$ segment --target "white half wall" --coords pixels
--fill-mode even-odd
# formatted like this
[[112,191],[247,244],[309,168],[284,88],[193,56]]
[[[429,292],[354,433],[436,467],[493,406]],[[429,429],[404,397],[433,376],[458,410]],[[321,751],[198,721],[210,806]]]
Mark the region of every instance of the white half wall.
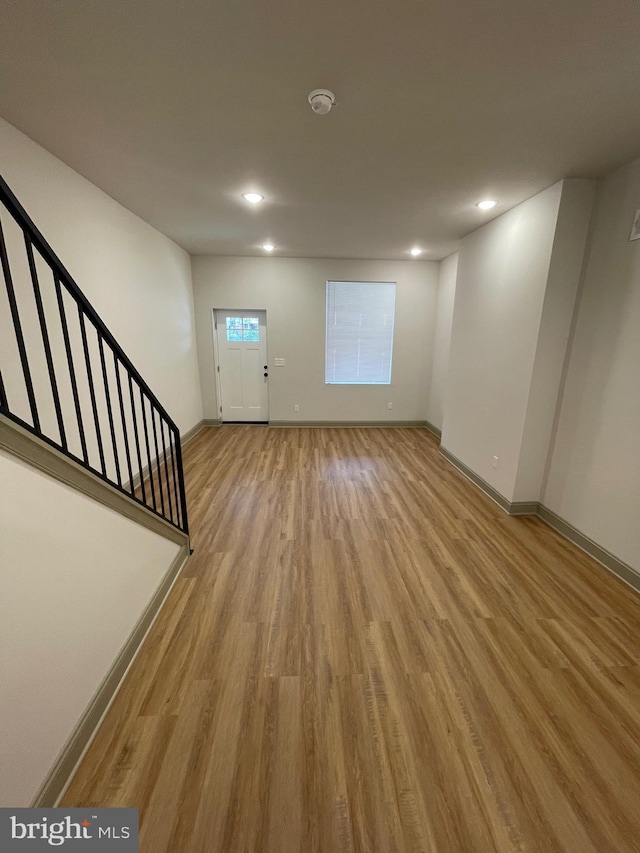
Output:
[[448,367],[458,263],[457,252],[440,262],[438,284],[438,289],[432,363],[432,369],[427,411],[427,420],[434,426],[442,431],[444,399]]
[[635,210],[640,208],[640,158],[607,176],[599,185],[584,282],[579,304],[546,487],[543,494],[543,504],[626,564],[640,571],[640,425],[640,240],[628,242]]
[[[269,413],[271,421],[406,421],[425,420],[431,373],[431,364],[437,293],[438,263],[415,261],[398,262],[304,259],[216,257],[193,257],[194,294],[198,348],[205,418],[219,418],[214,368],[212,309],[267,309],[269,379]],[[392,382],[390,386],[346,386],[324,385],[326,295],[326,280],[397,281]],[[274,358],[285,358],[285,367],[275,367]]]
[[63,747],[181,548],[177,545],[0,451],[0,734],[0,807],[21,807],[30,805]]
[[[186,252],[5,121],[0,119],[0,159],[3,177],[31,218],[182,432],[186,432],[202,419],[194,323],[190,257]],[[21,299],[34,301],[27,269],[17,263],[13,281]],[[41,356],[34,368],[36,381],[46,380]],[[11,218],[4,214],[2,221],[10,239]],[[24,318],[28,325],[37,321],[33,308]],[[54,337],[54,359],[63,343]],[[13,254],[16,259],[25,254],[23,246]],[[7,353],[3,352],[5,382]]]

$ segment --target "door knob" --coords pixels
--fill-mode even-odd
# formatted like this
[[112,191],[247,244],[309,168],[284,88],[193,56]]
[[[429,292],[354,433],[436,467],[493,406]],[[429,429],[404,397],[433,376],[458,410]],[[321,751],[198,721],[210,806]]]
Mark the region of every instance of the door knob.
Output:
[[266,371],[264,374],[264,377],[268,377],[268,373]]

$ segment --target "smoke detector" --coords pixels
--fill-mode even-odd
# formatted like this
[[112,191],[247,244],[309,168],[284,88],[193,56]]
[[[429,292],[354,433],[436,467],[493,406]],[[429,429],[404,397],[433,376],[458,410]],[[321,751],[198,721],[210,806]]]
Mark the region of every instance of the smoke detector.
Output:
[[331,108],[336,104],[335,96],[331,91],[324,89],[315,89],[308,96],[308,100],[314,113],[320,115],[324,115],[330,112]]

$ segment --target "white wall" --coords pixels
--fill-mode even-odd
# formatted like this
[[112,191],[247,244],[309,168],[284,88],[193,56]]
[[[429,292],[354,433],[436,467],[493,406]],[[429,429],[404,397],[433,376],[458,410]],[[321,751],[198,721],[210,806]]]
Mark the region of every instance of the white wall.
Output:
[[441,430],[443,422],[443,411],[450,346],[458,263],[458,254],[456,253],[443,260],[440,264],[439,272],[435,330],[434,336],[431,379],[427,410],[427,420],[434,426]]
[[179,547],[0,451],[0,724],[0,807],[27,806],[32,802],[45,777],[178,552]]
[[573,179],[564,182],[557,219],[533,366],[513,497],[514,501],[539,501],[561,385],[562,374],[584,257],[595,192],[595,181]]
[[[538,501],[553,418],[590,213],[592,189],[589,181],[571,180],[558,183],[465,237],[460,247],[443,425],[442,445],[509,501]],[[493,468],[492,457],[498,457],[498,466]]]
[[[176,555],[179,547],[1,453],[0,466],[0,805],[28,805]],[[0,120],[0,157],[4,179],[181,430],[186,432],[202,418],[194,324],[190,258],[184,251],[11,126]],[[4,209],[2,218],[43,427],[47,436],[58,437],[32,288],[20,231]],[[0,363],[11,409],[31,421],[3,283],[0,287]],[[54,361],[58,369],[61,397],[69,403],[65,418],[71,450],[80,455],[78,435],[71,424],[72,402],[63,341],[58,324],[49,324]],[[98,468],[86,380],[75,363],[92,464]],[[50,271],[36,259],[46,315],[54,319],[58,307]],[[98,380],[96,389],[107,451],[109,444],[103,391]],[[70,299],[66,304],[72,339],[78,345],[79,324]],[[101,376],[96,335],[89,342],[94,370]],[[108,469],[114,464],[112,454],[107,453]]]
[[[27,212],[100,315],[148,384],[184,433],[202,418],[194,325],[190,259],[186,252],[10,125],[0,119],[0,159],[4,178]],[[27,322],[35,323],[31,285],[26,268],[20,264],[25,249],[17,245],[13,255],[15,285],[26,306]],[[41,356],[35,365],[36,379],[45,372]],[[12,237],[9,217],[5,214],[1,219],[11,241]],[[6,305],[3,301],[0,313],[8,320]],[[25,406],[25,398],[16,391],[19,399]],[[9,354],[3,351],[4,367]],[[54,339],[60,350],[63,341]],[[5,343],[9,338],[3,326]]]
[[[442,445],[487,482],[508,500],[512,501],[539,327],[562,187],[560,182],[462,239],[460,247],[443,427]],[[494,455],[499,456],[499,468],[493,469],[490,463]]]
[[543,496],[543,504],[633,568],[640,571],[640,389],[640,241],[627,242],[634,213],[640,206],[640,159],[604,178],[599,188],[585,277],[580,301],[547,483]]
[[[215,308],[266,309],[268,330],[269,390],[270,421],[412,421],[425,419],[431,372],[431,361],[437,291],[438,263],[417,261],[395,262],[310,259],[194,257],[193,262],[194,295],[203,404],[205,418],[219,418],[216,400],[211,312]],[[325,323],[325,293],[327,280],[397,281],[396,312],[391,386],[331,386],[324,383]],[[275,357],[287,360],[284,367],[274,367]],[[293,412],[296,402],[300,407],[299,413]]]

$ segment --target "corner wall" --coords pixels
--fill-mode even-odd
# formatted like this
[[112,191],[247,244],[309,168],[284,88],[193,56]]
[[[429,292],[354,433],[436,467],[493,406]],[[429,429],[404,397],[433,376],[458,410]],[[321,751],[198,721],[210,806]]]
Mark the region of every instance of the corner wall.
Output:
[[594,180],[564,180],[545,291],[520,450],[513,499],[514,503],[540,500],[556,409],[561,391],[561,380],[584,258],[590,220],[592,215],[595,186]]
[[439,269],[436,314],[436,321],[434,337],[431,379],[427,410],[427,419],[430,424],[442,431],[443,421],[444,400],[446,389],[455,296],[458,262],[458,254],[456,253],[440,262]]
[[640,158],[609,175],[600,181],[583,285],[577,314],[546,486],[543,493],[544,505],[615,556],[640,572],[640,342],[640,240],[628,241],[635,210],[640,208]]
[[509,502],[517,501],[534,503],[540,500],[540,488],[557,398],[591,208],[593,182],[573,179],[555,184],[462,239],[459,257],[441,446]]
[[[438,263],[418,261],[395,262],[307,259],[213,257],[193,257],[194,296],[196,311],[197,334],[205,418],[219,418],[219,412],[216,398],[213,348],[212,309],[267,309],[270,420],[291,422],[330,421],[424,421],[429,390],[437,289]],[[326,280],[397,281],[392,380],[391,386],[327,386],[324,381]],[[285,367],[274,366],[275,357],[285,359]]]
[[[511,502],[513,498],[522,435],[548,272],[563,184],[558,183],[480,228],[463,239],[460,246],[442,440],[442,446]],[[499,458],[498,468],[492,468],[492,456]]]

